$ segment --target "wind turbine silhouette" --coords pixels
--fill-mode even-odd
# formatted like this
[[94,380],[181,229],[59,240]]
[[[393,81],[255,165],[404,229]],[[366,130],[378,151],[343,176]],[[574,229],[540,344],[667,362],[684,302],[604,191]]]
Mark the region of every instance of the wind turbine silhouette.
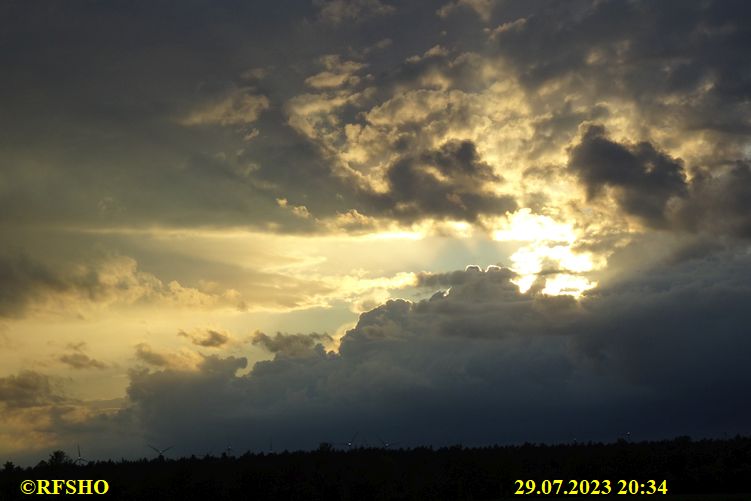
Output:
[[228,445],[225,450],[224,455],[228,457],[233,457],[233,452],[232,454],[233,449],[232,449],[231,445]]
[[400,443],[398,442],[391,442],[385,441],[379,437],[378,438],[378,439],[381,443],[384,449],[387,449],[395,445],[397,445]]
[[75,464],[84,463],[88,464],[89,460],[85,458],[81,455],[80,446],[81,445],[77,444],[77,457],[74,462]]
[[337,445],[344,446],[348,449],[352,449],[354,445],[356,437],[358,436],[359,432],[356,432],[349,441],[342,443],[335,444]]
[[159,449],[149,444],[146,445],[157,453],[159,458],[163,459],[164,457],[164,453],[169,450],[173,448],[175,446],[170,446],[164,449]]

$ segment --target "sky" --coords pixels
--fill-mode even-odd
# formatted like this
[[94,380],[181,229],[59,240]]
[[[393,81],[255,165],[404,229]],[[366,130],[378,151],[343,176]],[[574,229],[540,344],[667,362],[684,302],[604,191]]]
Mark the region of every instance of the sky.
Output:
[[41,1],[0,3],[0,372],[0,460],[32,465],[58,448],[94,459],[147,457],[149,443],[178,456],[211,453],[315,448],[321,444],[398,442],[404,446],[541,442],[724,436],[751,432],[751,133],[751,5],[745,1],[308,0],[304,1]]

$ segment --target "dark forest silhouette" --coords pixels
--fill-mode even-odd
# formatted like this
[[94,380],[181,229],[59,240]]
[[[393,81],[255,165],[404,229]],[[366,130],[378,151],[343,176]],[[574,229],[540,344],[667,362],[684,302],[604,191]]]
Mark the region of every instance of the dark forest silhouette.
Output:
[[34,467],[20,468],[7,461],[0,473],[0,500],[26,499],[19,489],[20,482],[30,479],[105,479],[111,487],[106,497],[125,500],[148,499],[216,500],[233,499],[276,500],[460,500],[525,499],[535,497],[515,495],[515,479],[540,481],[547,479],[612,480],[667,481],[668,496],[657,494],[652,497],[674,499],[686,494],[726,494],[695,499],[751,499],[751,437],[738,436],[732,439],[692,441],[688,436],[666,441],[632,443],[623,439],[611,444],[594,443],[559,445],[526,444],[518,446],[463,447],[398,449],[394,447],[355,447],[342,450],[324,442],[317,451],[227,455],[172,459],[164,457],[136,460],[78,462],[63,451],[53,451],[48,458]]

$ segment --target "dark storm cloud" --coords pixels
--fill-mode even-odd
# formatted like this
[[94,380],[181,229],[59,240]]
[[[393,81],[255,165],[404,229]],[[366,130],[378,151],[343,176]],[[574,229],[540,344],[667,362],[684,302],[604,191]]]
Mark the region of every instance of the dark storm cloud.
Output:
[[480,214],[501,214],[516,209],[516,203],[512,196],[496,195],[489,190],[488,183],[503,181],[500,177],[494,173],[492,167],[480,158],[473,143],[469,141],[450,141],[436,150],[425,152],[417,156],[410,156],[400,159],[390,166],[386,175],[389,191],[384,194],[371,194],[375,206],[398,219],[417,220],[423,217],[475,221]]
[[583,132],[581,141],[570,150],[569,169],[575,173],[586,186],[588,199],[593,199],[603,194],[605,187],[615,188],[618,203],[625,212],[639,217],[650,225],[661,226],[665,221],[666,207],[671,198],[684,196],[687,191],[684,171],[682,162],[656,150],[652,144],[644,142],[633,145],[623,145],[608,139],[604,127],[597,125],[588,125]]
[[[575,343],[577,350],[594,362],[597,371],[616,372],[651,394],[645,398],[655,402],[662,411],[698,434],[741,426],[735,415],[749,415],[751,410],[745,402],[740,402],[737,396],[749,390],[751,374],[741,363],[739,353],[749,349],[749,337],[742,334],[749,319],[745,306],[750,298],[748,255],[723,252],[697,259],[683,261],[678,265],[655,271],[652,275],[626,281],[601,294],[597,305],[604,311],[610,311],[610,317],[601,316]],[[682,414],[694,413],[695,419],[686,419]]]
[[[339,353],[327,352],[320,346],[303,357],[281,357],[257,363],[247,376],[234,374],[243,365],[239,359],[209,359],[196,371],[143,372],[132,377],[129,393],[132,405],[121,417],[144,425],[138,432],[181,442],[197,450],[231,435],[234,447],[263,448],[271,435],[281,447],[312,447],[359,430],[362,435],[387,434],[407,444],[429,443],[436,444],[569,440],[573,437],[613,440],[629,429],[634,437],[655,438],[685,433],[696,435],[747,432],[751,408],[741,396],[751,391],[751,380],[744,356],[751,347],[745,327],[750,319],[746,305],[751,298],[749,257],[743,252],[722,251],[722,256],[706,256],[658,266],[592,294],[578,303],[570,298],[520,294],[503,269],[465,271],[466,280],[454,280],[450,293],[415,303],[402,300],[390,301],[362,315],[356,327],[342,338]],[[204,437],[194,437],[196,425],[207,431]],[[266,341],[290,341],[292,337],[262,338]]]

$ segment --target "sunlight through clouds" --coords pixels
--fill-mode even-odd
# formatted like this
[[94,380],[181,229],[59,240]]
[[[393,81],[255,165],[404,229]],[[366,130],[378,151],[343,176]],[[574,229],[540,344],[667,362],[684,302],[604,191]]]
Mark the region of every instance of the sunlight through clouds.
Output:
[[[550,295],[568,294],[577,297],[587,290],[595,287],[596,283],[579,274],[592,271],[596,266],[591,253],[574,252],[573,248],[577,241],[577,234],[572,223],[561,223],[548,216],[533,214],[529,208],[524,208],[500,220],[501,228],[493,232],[492,236],[495,241],[509,241],[526,242],[523,246],[511,255],[512,269],[520,276],[511,281],[518,285],[521,292],[527,292],[538,279],[545,281],[542,293]],[[550,275],[541,276],[543,272]]]

